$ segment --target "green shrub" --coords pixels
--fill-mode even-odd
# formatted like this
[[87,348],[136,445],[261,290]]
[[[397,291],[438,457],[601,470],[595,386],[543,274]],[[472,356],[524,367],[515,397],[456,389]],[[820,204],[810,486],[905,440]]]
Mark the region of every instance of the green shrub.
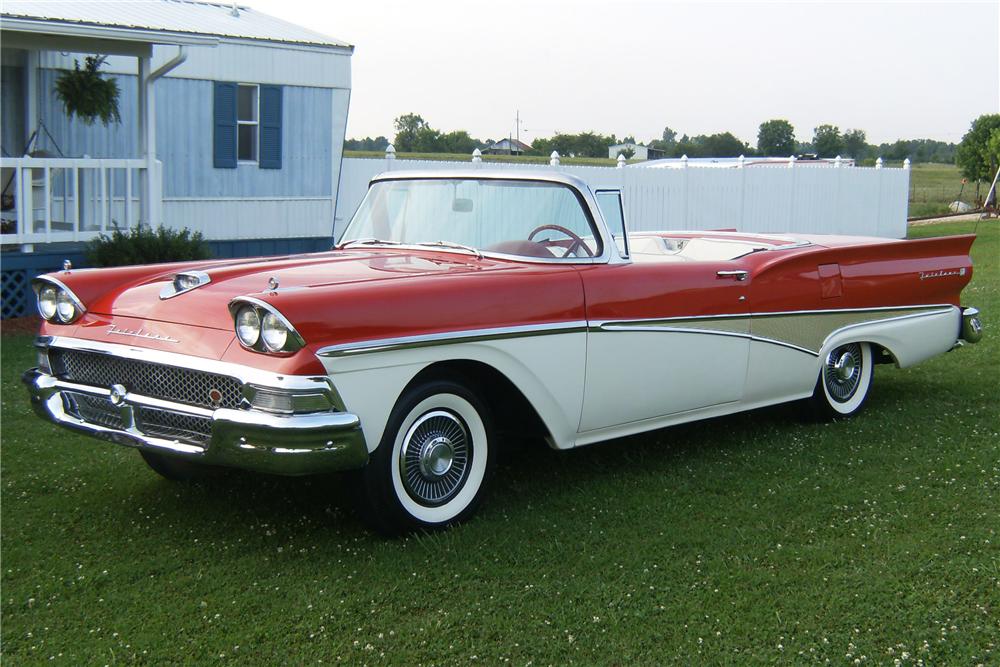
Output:
[[140,226],[126,231],[115,229],[110,236],[102,235],[88,243],[86,253],[89,263],[95,267],[106,267],[205,259],[211,257],[209,246],[204,240],[200,232],[192,232],[187,228],[180,230],[165,228],[161,226],[155,231],[147,227]]

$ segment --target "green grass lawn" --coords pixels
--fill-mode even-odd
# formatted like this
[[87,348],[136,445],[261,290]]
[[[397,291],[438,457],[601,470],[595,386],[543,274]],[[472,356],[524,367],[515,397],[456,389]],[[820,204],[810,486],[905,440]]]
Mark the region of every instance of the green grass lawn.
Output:
[[[917,217],[949,213],[948,206],[957,199],[976,206],[976,182],[968,183],[962,188],[962,171],[954,164],[932,164],[915,164],[911,171],[908,217]],[[979,200],[985,199],[991,183],[979,183]]]
[[[964,298],[984,311],[985,341],[905,370],[879,366],[868,409],[855,419],[829,424],[802,423],[790,405],[708,421],[569,452],[530,448],[506,456],[484,509],[470,523],[446,533],[389,542],[369,532],[354,517],[341,477],[284,480],[234,472],[206,485],[173,485],[148,470],[134,451],[70,434],[31,416],[18,374],[33,363],[29,336],[5,336],[2,351],[2,654],[4,664],[384,664],[728,664],[805,662],[994,665],[1000,658],[1000,230],[994,221],[980,223],[974,279]],[[918,227],[918,236],[969,232],[971,223]]]

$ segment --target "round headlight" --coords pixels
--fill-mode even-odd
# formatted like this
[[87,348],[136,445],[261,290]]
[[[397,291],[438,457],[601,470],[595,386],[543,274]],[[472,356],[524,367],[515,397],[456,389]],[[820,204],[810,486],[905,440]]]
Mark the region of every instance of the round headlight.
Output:
[[248,306],[241,309],[237,315],[236,324],[236,331],[241,343],[248,347],[253,347],[259,341],[261,330],[261,324],[259,316],[254,308]]
[[273,352],[280,351],[285,347],[288,336],[288,329],[277,316],[272,313],[267,313],[263,319],[261,330],[261,334],[265,345],[268,350]]
[[57,289],[51,285],[46,285],[39,290],[38,295],[38,310],[41,316],[47,320],[52,320],[56,313],[57,307]]
[[57,290],[56,301],[56,312],[59,320],[65,324],[73,320],[76,314],[76,307],[71,298],[65,290]]

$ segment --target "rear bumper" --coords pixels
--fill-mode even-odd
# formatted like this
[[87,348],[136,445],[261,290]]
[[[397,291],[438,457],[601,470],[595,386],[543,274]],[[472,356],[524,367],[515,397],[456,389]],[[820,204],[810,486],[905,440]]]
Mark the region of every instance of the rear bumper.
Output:
[[[295,475],[355,469],[367,464],[368,452],[358,417],[344,412],[324,412],[284,415],[254,410],[219,409],[209,410],[137,395],[113,396],[110,389],[66,382],[36,367],[23,374],[33,408],[38,415],[60,426],[119,444],[176,456],[212,465],[226,466],[276,474]],[[211,420],[211,433],[206,442],[198,444],[144,434],[133,415],[138,408],[148,408],[194,418]],[[85,420],[67,410],[64,392],[108,401],[107,409],[116,412],[116,427]]]

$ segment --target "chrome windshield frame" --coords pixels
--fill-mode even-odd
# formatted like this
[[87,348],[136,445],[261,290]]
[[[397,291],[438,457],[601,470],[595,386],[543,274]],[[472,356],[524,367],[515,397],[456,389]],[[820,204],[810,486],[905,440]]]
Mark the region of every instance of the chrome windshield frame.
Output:
[[[482,257],[535,264],[580,265],[615,263],[629,263],[628,259],[621,258],[617,250],[612,252],[615,242],[608,230],[593,193],[589,186],[583,181],[566,173],[536,170],[526,171],[502,170],[463,169],[434,171],[424,170],[405,170],[386,172],[377,175],[369,182],[369,189],[358,208],[360,211],[376,183],[409,180],[489,180],[552,183],[568,187],[576,195],[601,247],[601,253],[595,257],[543,258],[510,254],[478,249]],[[365,245],[345,248],[349,250],[359,247],[458,253],[468,256],[468,251],[445,246],[417,245],[391,243],[383,244],[370,243]],[[336,243],[335,249],[339,249],[354,220],[353,216]]]

